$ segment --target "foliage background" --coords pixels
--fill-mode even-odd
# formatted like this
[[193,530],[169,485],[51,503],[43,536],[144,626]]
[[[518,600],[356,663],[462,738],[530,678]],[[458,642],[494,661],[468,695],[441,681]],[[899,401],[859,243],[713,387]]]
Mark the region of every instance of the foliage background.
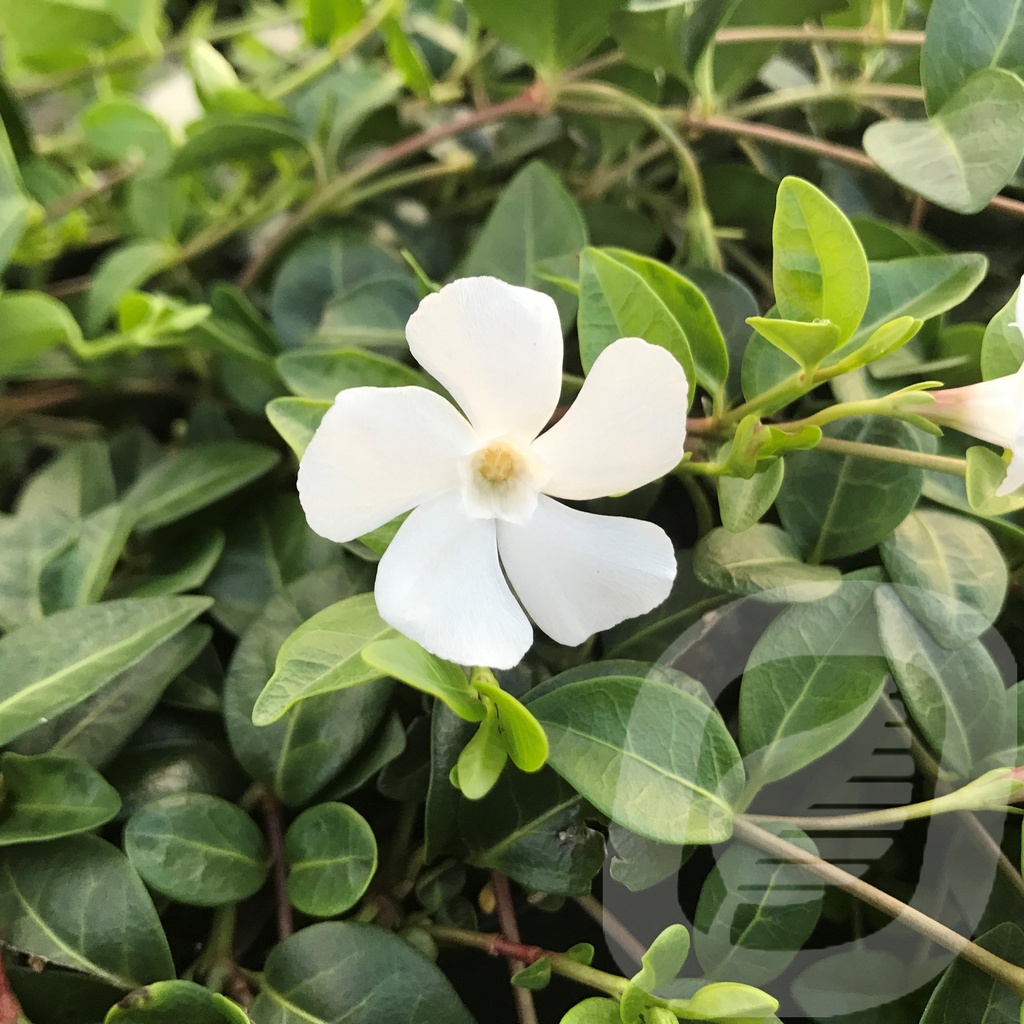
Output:
[[[18,1011],[0,999],[0,1021],[71,1024],[101,1021],[444,1021],[557,1019],[594,987],[623,1001],[583,1004],[571,1022],[656,1021],[690,940],[670,931],[631,987],[588,970],[586,950],[547,959],[513,996],[502,964],[482,956],[497,930],[557,952],[590,941],[608,972],[656,939],[650,899],[678,898],[694,920],[693,950],[670,997],[683,1001],[707,980],[756,985],[815,1020],[843,1017],[850,993],[936,951],[926,944],[858,957],[857,945],[884,925],[886,908],[788,867],[766,879],[756,845],[723,841],[748,809],[788,819],[809,813],[777,779],[812,785],[833,755],[850,764],[857,726],[889,714],[916,758],[905,803],[944,794],[994,767],[1019,764],[1017,674],[1024,501],[992,499],[1002,466],[994,450],[927,433],[913,410],[885,397],[926,380],[956,386],[1015,372],[1024,342],[1009,324],[1021,266],[1019,172],[1024,142],[1024,17],[1006,1],[598,0],[408,0],[197,4],[179,0],[0,0],[0,261],[0,422],[0,744],[0,938]],[[431,282],[484,272],[550,292],[567,331],[566,402],[599,351],[618,335],[639,334],[671,349],[698,382],[691,461],[663,483],[592,508],[652,518],[680,548],[680,581],[666,606],[571,651],[543,641],[501,685],[536,713],[552,740],[552,765],[529,775],[510,765],[482,801],[461,798],[447,776],[474,729],[444,704],[387,677],[347,686],[364,666],[356,649],[338,657],[332,686],[258,727],[252,709],[270,679],[291,685],[278,648],[312,615],[331,606],[340,631],[365,604],[388,531],[337,547],[308,531],[294,492],[295,459],[336,391],[361,384],[427,384],[405,350],[403,324]],[[1015,966],[942,961],[913,993],[843,1018],[853,1021],[1017,1020],[1022,988],[1020,828],[990,814],[982,849],[1003,855],[983,913],[970,917],[939,887],[930,912]],[[608,699],[626,709],[644,684],[684,741],[648,751],[660,778],[636,803],[601,789],[596,740],[626,749],[609,716],[593,721],[595,746],[566,752],[556,722]],[[776,668],[740,670],[710,708],[714,641],[651,682],[651,665],[707,614],[750,596]],[[894,843],[865,873],[873,889],[910,899],[928,841],[919,824],[895,822]],[[732,810],[721,834],[681,817],[672,773],[725,788]],[[850,946],[811,1005],[792,965],[804,947]],[[595,897],[613,895],[639,934],[610,956]],[[830,660],[798,639],[856,629],[857,658]],[[714,732],[726,763],[747,759],[741,794],[713,759],[688,758]],[[716,1010],[690,1018],[766,1019],[737,989]],[[954,891],[973,863],[954,842],[947,866]],[[771,698],[815,708],[795,725]],[[828,849],[793,826],[784,835],[803,850]]]

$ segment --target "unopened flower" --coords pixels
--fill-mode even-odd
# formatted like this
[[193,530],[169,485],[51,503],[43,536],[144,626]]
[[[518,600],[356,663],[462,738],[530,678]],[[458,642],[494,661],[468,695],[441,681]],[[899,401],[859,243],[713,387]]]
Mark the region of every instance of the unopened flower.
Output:
[[[962,387],[929,392],[936,402],[926,414],[930,419],[1006,449],[1011,455],[1005,479],[996,492],[997,496],[1009,495],[1024,486],[1024,366],[1014,374]],[[1022,279],[1015,308],[1016,319],[1010,325],[1024,331],[1024,279]]]
[[594,633],[656,607],[667,596],[677,567],[667,534],[650,522],[581,512],[554,499],[582,500],[626,492],[664,475],[683,457],[688,393],[686,375],[669,352],[635,337],[617,340],[600,354],[573,406],[547,431],[561,388],[563,343],[557,308],[548,295],[487,277],[460,279],[424,299],[406,325],[412,356],[446,388],[460,408],[423,387],[362,387],[341,391],[316,431],[299,465],[298,489],[309,524],[320,535],[341,543],[352,540],[412,509],[379,563],[375,591],[379,612],[387,622],[435,654],[458,663],[504,668],[517,664],[533,642],[529,617],[556,642],[576,646]]

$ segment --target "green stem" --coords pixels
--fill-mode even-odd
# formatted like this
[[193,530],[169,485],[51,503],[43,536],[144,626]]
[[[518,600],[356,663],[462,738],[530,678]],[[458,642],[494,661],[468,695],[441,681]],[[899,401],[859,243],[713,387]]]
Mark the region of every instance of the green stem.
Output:
[[755,26],[721,29],[715,36],[715,45],[744,44],[754,42],[829,42],[839,44],[858,44],[868,46],[887,46],[918,47],[924,43],[925,33],[921,31],[900,30],[883,33],[871,28],[828,28],[811,25],[799,26]]
[[741,814],[735,820],[735,835],[743,841],[784,860],[804,867],[829,884],[837,887],[925,936],[936,944],[951,951],[1005,985],[1020,997],[1024,997],[1024,969],[1006,961],[909,905],[824,860],[760,827]]
[[554,973],[605,993],[613,998],[620,999],[628,984],[627,978],[605,972],[580,963],[568,956],[538,947],[509,942],[500,935],[482,933],[438,925],[429,925],[424,928],[437,940],[480,950],[492,956],[501,956],[530,965],[543,958],[548,960]]
[[805,86],[779,90],[730,107],[728,112],[730,116],[746,118],[777,110],[814,103],[841,101],[864,105],[872,100],[884,100],[924,102],[924,93],[920,87],[887,83],[855,83],[838,83],[823,87],[819,85]]
[[672,125],[662,110],[625,91],[603,82],[562,82],[556,89],[556,102],[561,96],[591,98],[605,102],[629,112],[649,125],[665,142],[676,157],[678,162],[680,180],[686,189],[690,202],[688,222],[691,244],[694,248],[695,262],[709,265],[721,271],[723,265],[708,208],[703,179],[698,163],[692,151]]
[[967,472],[966,460],[945,456],[829,437],[822,437],[817,446],[817,450],[829,451],[837,454],[861,457],[904,465],[966,478]]

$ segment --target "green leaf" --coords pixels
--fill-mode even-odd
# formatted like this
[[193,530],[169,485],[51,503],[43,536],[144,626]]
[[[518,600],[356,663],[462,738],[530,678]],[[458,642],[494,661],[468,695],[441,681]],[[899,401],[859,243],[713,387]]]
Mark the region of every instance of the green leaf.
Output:
[[405,364],[379,354],[354,348],[334,349],[311,348],[288,352],[278,358],[277,366],[282,378],[293,393],[303,398],[332,401],[339,392],[349,388],[367,386],[377,387],[424,386],[425,377]]
[[924,45],[921,52],[921,81],[924,86],[929,113],[939,110],[975,72],[988,68],[1002,68],[1019,73],[1024,72],[1024,25],[1017,0],[934,0],[930,5]]
[[459,789],[468,800],[481,800],[495,785],[508,759],[508,750],[501,734],[497,710],[493,702],[487,701],[485,716],[472,737],[463,748],[451,773],[451,784]]
[[32,476],[19,494],[16,504],[17,518],[37,518],[55,511],[76,519],[87,516],[114,501],[116,493],[109,448],[104,441],[91,440],[69,445]]
[[151,887],[179,902],[199,906],[215,906],[237,902],[255,893],[262,885],[267,875],[268,855],[262,834],[250,817],[235,805],[217,797],[198,793],[173,794],[146,805],[132,815],[127,823],[124,834],[125,851],[136,870]]
[[891,587],[882,587],[875,595],[880,635],[891,672],[904,703],[925,740],[944,767],[963,777],[970,776],[985,755],[1010,745],[1010,737],[1004,735],[1002,711],[1005,697],[1005,688],[998,667],[980,640],[972,640],[955,650],[949,650],[936,643],[916,620]]
[[191,664],[210,639],[213,630],[207,625],[192,623],[153,649],[133,665],[121,672],[90,697],[23,734],[13,744],[15,750],[24,754],[57,754],[78,758],[99,769],[111,760],[148,717],[173,679]]
[[526,772],[538,771],[544,764],[549,752],[547,738],[541,725],[530,711],[519,701],[496,684],[474,672],[472,687],[493,702],[497,719],[497,725],[509,755],[518,768]]
[[5,667],[0,687],[0,743],[6,743],[39,724],[40,718],[50,717],[86,699],[159,644],[168,639],[208,608],[211,601],[200,597],[129,599],[61,612],[13,631],[0,639],[0,661]]
[[724,527],[732,533],[741,533],[757,524],[774,502],[783,484],[785,468],[783,459],[775,459],[749,479],[734,477],[721,477],[718,481],[719,510]]
[[[919,469],[853,455],[817,450],[787,455],[786,478],[776,502],[782,524],[811,563],[857,554],[874,546],[890,534],[916,506],[923,483],[923,473]],[[878,417],[855,417],[826,428],[825,435],[849,441],[920,451],[927,437],[906,424]]]
[[[764,985],[779,976],[798,954],[814,930],[820,916],[824,894],[823,885],[800,866],[770,856],[748,845],[733,844],[717,857],[715,865],[702,887],[694,919],[694,950],[708,980],[742,981],[754,985]],[[785,824],[769,823],[763,827],[817,857],[817,846],[797,828]]]
[[83,338],[79,326],[65,305],[56,299],[41,292],[21,291],[0,295],[0,336],[5,339],[0,351],[0,375],[4,375],[16,367],[60,345],[73,346]]
[[731,834],[733,809],[743,787],[743,772],[738,752],[719,715],[695,697],[663,682],[612,676],[586,679],[559,687],[531,701],[530,708],[548,733],[551,766],[600,811],[637,834],[666,843],[699,843],[723,841]]
[[424,650],[420,645],[404,637],[372,642],[362,650],[363,660],[382,675],[393,677],[442,701],[457,714],[468,721],[479,721],[484,718],[485,708],[460,667],[437,657]]
[[619,338],[639,337],[652,344],[660,345],[674,356],[686,372],[692,394],[696,383],[694,361],[686,335],[668,308],[638,272],[599,249],[585,248],[580,256],[580,304],[578,320],[580,355],[585,370],[589,371],[602,351]]
[[186,1020],[190,1024],[248,1024],[249,1019],[242,1008],[227,998],[191,981],[166,981],[154,983],[127,995],[106,1015],[104,1024],[183,1024]]
[[251,776],[267,785],[288,805],[302,806],[359,757],[366,743],[371,742],[387,711],[394,683],[384,680],[303,700],[270,726],[254,726],[252,719],[254,702],[273,673],[276,656],[283,643],[296,628],[337,598],[351,592],[357,585],[343,568],[334,568],[302,576],[272,600],[241,637],[225,677],[224,698],[225,722],[233,754]]
[[602,997],[591,997],[583,1001],[572,1008],[562,1017],[560,1024],[621,1024],[618,1002]]
[[26,197],[16,194],[14,195],[0,196],[0,272],[6,269],[28,225],[32,204]]
[[278,453],[264,446],[234,440],[206,442],[187,446],[161,460],[144,472],[125,495],[123,501],[133,509],[137,529],[152,530],[176,521],[236,491],[268,472],[279,460]]
[[984,379],[988,380],[1015,374],[1024,362],[1024,332],[1012,323],[1015,319],[1015,309],[1019,288],[986,326],[981,347],[980,363]]
[[590,892],[593,879],[604,863],[604,843],[601,834],[587,825],[588,808],[582,797],[549,768],[534,774],[504,772],[490,791],[479,801],[461,800],[458,812],[459,830],[469,849],[468,860],[476,866],[500,871],[524,885],[548,893],[580,897]]
[[898,183],[938,205],[965,215],[980,212],[1011,179],[1024,156],[1024,82],[1010,72],[994,69],[979,72],[962,85],[929,120],[879,122],[869,126],[862,141],[867,154]]
[[301,458],[325,414],[331,406],[331,401],[327,400],[290,397],[281,397],[271,400],[266,407],[266,414],[270,423],[297,456]]
[[[931,996],[920,1019],[920,1024],[943,1024],[951,1020],[976,1021],[986,1024],[1019,1024],[1021,1013],[1021,997],[1001,981],[961,958],[956,958],[946,970]],[[973,941],[983,948],[1012,964],[1024,962],[1024,932],[1012,922],[1003,922]]]
[[797,321],[829,320],[838,327],[841,342],[852,336],[860,323],[868,304],[869,276],[867,260],[856,232],[841,210],[819,190],[809,183],[795,177],[786,177],[779,187],[773,229],[773,279],[777,306],[783,319]]
[[652,887],[677,874],[693,848],[685,848],[675,844],[658,843],[639,836],[613,823],[609,827],[609,839],[614,850],[608,870],[611,877],[634,893]]
[[901,600],[928,629],[934,639],[942,646],[956,648],[980,635],[997,619],[1005,599],[1008,583],[1008,569],[1003,556],[988,530],[981,524],[960,516],[936,510],[925,509],[913,512],[879,548],[883,562]]
[[1020,491],[1000,496],[995,493],[1005,481],[1007,464],[1002,457],[990,449],[982,446],[974,446],[968,449],[966,457],[967,465],[966,491],[970,507],[977,514],[989,517],[1006,515],[1024,507],[1024,495]]
[[72,545],[79,531],[79,524],[60,511],[42,511],[37,514],[24,514],[0,520],[0,623],[8,630],[42,618],[45,613],[42,601],[42,578],[48,567]]
[[407,267],[383,251],[344,233],[315,235],[293,249],[276,274],[271,295],[271,308],[273,323],[284,349],[293,349],[309,344],[338,347],[355,345],[378,348],[388,345],[405,351],[405,324],[419,302],[415,280]]
[[516,49],[544,75],[550,75],[578,64],[606,36],[608,20],[613,13],[625,6],[623,0],[598,0],[583,7],[571,0],[524,0],[521,6],[513,8],[501,0],[468,0],[467,6],[489,30]]
[[[519,171],[502,193],[472,245],[460,270],[460,276],[491,275],[512,284],[528,286],[548,293],[558,306],[564,328],[570,324],[576,309],[576,299],[538,275],[538,264],[577,253],[587,244],[587,231],[581,211],[554,171],[539,161],[533,161]],[[557,7],[565,5],[565,0],[539,0],[540,5],[552,11]],[[490,4],[512,13],[502,0],[485,0]],[[524,12],[516,11],[514,16],[517,23]]]
[[369,643],[396,635],[394,629],[380,618],[372,594],[359,594],[333,604],[306,621],[285,640],[278,654],[274,673],[257,700],[252,715],[254,724],[261,726],[275,722],[299,701],[318,695],[352,687],[380,678],[385,674],[362,659],[362,651]]
[[371,828],[359,813],[343,803],[323,803],[307,809],[291,824],[285,838],[285,847],[289,870],[287,888],[289,900],[299,910],[312,916],[333,917],[344,913],[356,904],[366,891],[377,868],[377,843]]
[[170,174],[178,175],[207,168],[211,165],[228,161],[250,161],[260,158],[268,158],[274,151],[306,147],[306,141],[301,129],[292,119],[268,114],[251,113],[247,114],[209,114],[192,127],[185,143],[176,153],[171,163]]
[[753,648],[744,673],[739,696],[739,745],[747,760],[751,790],[799,770],[838,745],[864,720],[878,699],[887,676],[887,665],[878,640],[873,603],[874,581],[845,580],[836,594],[817,603],[793,605],[771,622]]
[[650,286],[668,309],[685,334],[693,362],[696,381],[713,395],[721,394],[729,374],[729,354],[724,337],[708,301],[698,287],[686,278],[662,262],[621,249],[613,248],[604,250],[609,255],[636,271]]
[[681,924],[674,924],[663,930],[655,939],[641,959],[641,969],[630,981],[623,993],[620,1006],[621,1021],[628,1022],[644,1019],[644,1010],[654,1002],[651,998],[659,990],[673,982],[680,971],[689,953],[691,941],[689,932]]
[[58,756],[24,756],[11,752],[0,754],[0,777],[3,783],[4,809],[0,824],[0,847],[25,842],[39,842],[93,830],[111,820],[120,809],[121,801],[116,791],[90,766],[77,759]]
[[147,891],[125,856],[111,845],[94,836],[76,836],[40,845],[20,845],[0,850],[0,929],[8,946],[94,977],[124,991],[174,977],[174,967],[162,926]]
[[787,355],[806,371],[810,372],[817,368],[825,358],[839,346],[843,339],[838,325],[827,320],[808,322],[785,320],[772,317],[749,317],[747,323],[771,344]]
[[391,933],[375,926],[344,922],[326,922],[308,927],[275,946],[267,959],[260,994],[249,1009],[252,1024],[323,1024],[344,1019],[346,1024],[437,1024],[475,1024],[445,976],[419,951]]
[[119,302],[127,293],[138,289],[159,272],[173,264],[176,256],[175,248],[162,241],[140,241],[128,243],[114,250],[101,261],[93,277],[87,294],[83,322],[86,333],[91,337],[99,333],[115,311]]
[[83,113],[81,126],[88,145],[95,153],[106,160],[119,161],[140,157],[145,160],[145,169],[148,174],[159,174],[167,169],[170,164],[174,148],[173,141],[165,122],[137,102],[123,97],[98,100]]
[[801,561],[796,545],[784,531],[771,524],[758,524],[741,533],[733,533],[723,528],[716,529],[701,539],[694,550],[693,570],[699,578],[711,588],[731,593],[750,595],[766,593],[769,600],[783,602],[817,601],[829,596],[839,586],[840,572],[833,567],[807,565]]
[[761,1024],[775,1019],[774,1015],[779,1006],[778,1000],[750,985],[730,982],[719,982],[703,986],[687,1001],[686,1012],[678,1014],[683,1019],[733,1021],[737,1024]]
[[512,976],[511,983],[515,986],[531,990],[542,990],[547,987],[550,982],[552,973],[550,960],[546,957],[542,957],[533,963],[521,969]]

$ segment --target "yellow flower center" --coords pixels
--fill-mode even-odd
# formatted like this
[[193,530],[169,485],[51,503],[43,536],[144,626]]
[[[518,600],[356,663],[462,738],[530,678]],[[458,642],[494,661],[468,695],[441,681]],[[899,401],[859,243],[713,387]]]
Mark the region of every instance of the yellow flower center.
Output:
[[522,470],[524,461],[522,455],[510,445],[501,441],[495,441],[477,452],[473,458],[473,470],[488,483],[494,485],[503,484],[507,482]]

